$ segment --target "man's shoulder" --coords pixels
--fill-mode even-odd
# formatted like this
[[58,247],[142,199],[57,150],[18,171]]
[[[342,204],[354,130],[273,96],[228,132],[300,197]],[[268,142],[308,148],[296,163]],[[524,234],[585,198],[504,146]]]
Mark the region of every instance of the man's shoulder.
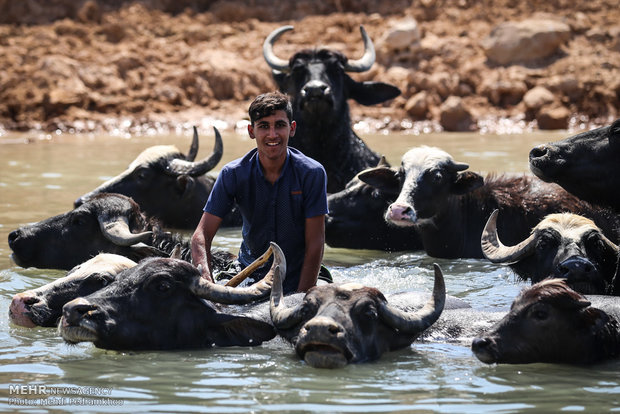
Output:
[[322,164],[312,158],[307,156],[297,149],[292,147],[288,147],[288,150],[292,160],[293,160],[296,168],[300,168],[308,170],[319,170],[324,171]]
[[236,159],[229,162],[222,167],[222,172],[229,172],[241,169],[246,169],[252,167],[253,160],[257,151],[256,149],[252,149],[242,157]]

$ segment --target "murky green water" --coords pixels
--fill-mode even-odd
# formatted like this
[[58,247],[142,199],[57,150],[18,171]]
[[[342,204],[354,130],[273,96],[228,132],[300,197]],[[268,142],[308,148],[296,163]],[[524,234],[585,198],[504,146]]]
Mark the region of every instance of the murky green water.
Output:
[[[7,234],[18,226],[70,210],[73,200],[125,168],[142,149],[155,144],[177,144],[183,151],[189,148],[190,134],[179,136],[156,136],[131,138],[88,136],[51,136],[46,139],[21,135],[0,136],[0,410],[28,412],[215,412],[219,413],[276,412],[558,412],[605,412],[619,408],[620,400],[620,362],[611,362],[590,367],[545,364],[488,366],[475,359],[467,344],[415,342],[410,348],[385,355],[380,361],[333,370],[317,370],[298,360],[289,344],[277,338],[257,348],[231,348],[175,352],[113,352],[100,350],[89,344],[65,345],[53,328],[28,329],[9,324],[7,313],[10,300],[15,293],[47,283],[65,272],[15,267],[10,261]],[[448,292],[469,301],[477,309],[505,311],[524,284],[515,281],[510,271],[481,260],[433,260],[421,252],[393,254],[326,248],[326,260],[338,281],[354,280],[390,292],[406,290],[429,291],[432,285],[431,263],[437,261],[444,270]],[[406,148],[422,144],[439,146],[477,171],[527,171],[527,155],[531,146],[562,137],[560,133],[498,136],[470,134],[390,135],[365,136],[366,141],[395,165]],[[246,136],[229,134],[224,136],[225,161],[238,157],[254,145]],[[216,243],[235,251],[240,239],[238,229],[222,231]],[[212,142],[211,131],[203,131],[199,157],[208,155]]]

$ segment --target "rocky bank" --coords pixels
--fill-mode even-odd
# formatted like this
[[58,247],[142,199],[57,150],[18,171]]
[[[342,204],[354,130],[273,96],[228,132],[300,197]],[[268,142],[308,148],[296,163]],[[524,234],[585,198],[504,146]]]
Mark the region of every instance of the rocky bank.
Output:
[[363,24],[377,48],[377,61],[369,72],[351,75],[359,80],[378,80],[395,84],[403,91],[399,97],[382,105],[367,107],[351,102],[352,117],[358,128],[401,130],[414,132],[440,130],[510,133],[533,129],[582,129],[610,122],[620,114],[620,10],[616,1],[514,0],[392,0],[299,0],[234,0],[230,1],[154,0],[134,1],[112,0],[0,0],[0,131],[47,131],[144,133],[152,129],[162,132],[197,125],[233,128],[246,117],[247,106],[255,95],[276,88],[262,54],[262,41],[273,29],[288,23],[296,28],[283,36],[276,46],[277,54],[286,58],[303,47],[329,46],[355,59],[364,51],[358,27]]

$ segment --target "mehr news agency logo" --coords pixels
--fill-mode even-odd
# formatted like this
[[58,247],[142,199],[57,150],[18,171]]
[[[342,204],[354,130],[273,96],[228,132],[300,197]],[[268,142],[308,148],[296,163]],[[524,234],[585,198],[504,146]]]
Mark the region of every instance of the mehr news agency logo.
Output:
[[91,406],[122,406],[125,401],[111,398],[112,388],[105,387],[83,386],[50,386],[37,384],[29,385],[25,385],[9,384],[9,393],[8,404],[16,406],[66,406],[70,405]]

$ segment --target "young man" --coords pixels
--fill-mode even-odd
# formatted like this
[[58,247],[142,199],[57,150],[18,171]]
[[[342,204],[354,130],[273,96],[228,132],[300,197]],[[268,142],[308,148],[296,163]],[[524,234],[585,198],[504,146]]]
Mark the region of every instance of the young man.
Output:
[[[276,92],[259,95],[250,105],[249,112],[251,123],[248,127],[249,136],[256,141],[256,148],[244,156],[225,165],[220,173],[204,208],[204,212],[191,241],[192,259],[195,266],[202,265],[204,277],[213,280],[210,253],[212,241],[224,217],[236,203],[242,215],[243,220],[242,239],[238,260],[242,267],[246,267],[268,249],[270,240],[276,243],[283,249],[287,263],[287,272],[283,287],[285,292],[304,292],[316,284],[323,254],[325,234],[324,217],[327,213],[326,174],[321,164],[293,148],[288,148],[288,139],[295,134],[296,123],[292,119],[291,103],[286,95]],[[270,266],[264,266],[265,272]]]

